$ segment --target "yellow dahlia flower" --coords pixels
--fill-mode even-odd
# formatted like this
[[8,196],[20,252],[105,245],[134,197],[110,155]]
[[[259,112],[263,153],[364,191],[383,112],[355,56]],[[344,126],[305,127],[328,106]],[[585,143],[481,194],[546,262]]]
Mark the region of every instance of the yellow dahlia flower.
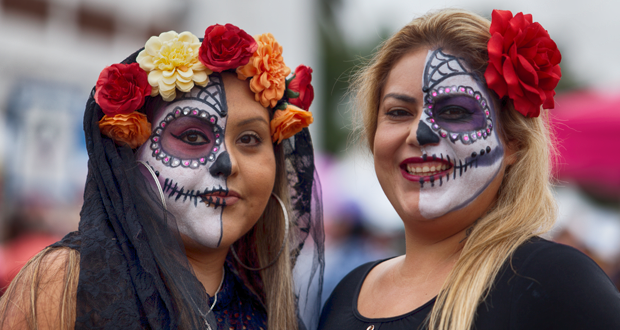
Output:
[[196,36],[189,32],[183,32],[179,35],[174,31],[160,33],[159,37],[153,36],[146,42],[144,50],[140,52],[136,60],[142,69],[148,72],[148,80],[152,88],[151,96],[155,96],[159,93],[165,101],[172,101],[176,96],[176,88],[183,92],[188,92],[197,84],[204,87],[208,82],[208,75],[213,72],[206,67],[198,60],[199,49],[201,45],[200,41]]

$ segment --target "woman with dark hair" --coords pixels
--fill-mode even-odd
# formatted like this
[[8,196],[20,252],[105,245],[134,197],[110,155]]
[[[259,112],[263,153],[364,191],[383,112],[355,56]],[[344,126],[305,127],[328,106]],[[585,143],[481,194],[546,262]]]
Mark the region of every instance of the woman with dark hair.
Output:
[[362,134],[374,156],[375,169],[382,188],[405,225],[406,255],[361,265],[341,281],[324,306],[319,329],[435,329],[620,329],[620,295],[609,279],[593,261],[575,249],[547,241],[538,236],[551,228],[556,218],[556,208],[550,185],[550,171],[554,145],[550,135],[546,110],[554,107],[554,90],[560,78],[560,53],[547,32],[527,14],[495,10],[491,22],[467,11],[449,9],[431,13],[415,19],[382,44],[372,60],[357,76],[353,88],[363,120]]
[[[315,178],[312,145],[307,127],[313,120],[308,110],[313,97],[309,67],[301,66],[287,79],[291,71],[282,60],[282,48],[270,33],[254,37],[228,23],[207,28],[203,42],[189,32],[167,32],[149,39],[144,49],[103,70],[88,100],[84,120],[89,167],[79,230],[39,253],[23,268],[0,301],[1,329],[43,328],[170,329],[294,329],[312,327],[318,316],[323,262],[323,233],[318,182]],[[292,276],[296,266],[306,271],[304,280]]]

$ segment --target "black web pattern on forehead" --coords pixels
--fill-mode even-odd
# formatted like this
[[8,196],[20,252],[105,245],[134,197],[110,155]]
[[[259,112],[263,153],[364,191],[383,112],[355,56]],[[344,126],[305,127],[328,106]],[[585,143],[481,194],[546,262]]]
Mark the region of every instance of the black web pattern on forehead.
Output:
[[438,84],[450,77],[460,75],[470,75],[470,73],[466,70],[457,57],[443,53],[441,47],[433,52],[424,70],[424,81],[423,92],[427,93]]
[[191,92],[185,93],[180,97],[173,101],[173,103],[185,100],[197,100],[207,105],[218,113],[221,117],[225,117],[227,114],[227,106],[223,80],[219,73],[212,73],[209,77],[209,83],[204,87],[196,85]]

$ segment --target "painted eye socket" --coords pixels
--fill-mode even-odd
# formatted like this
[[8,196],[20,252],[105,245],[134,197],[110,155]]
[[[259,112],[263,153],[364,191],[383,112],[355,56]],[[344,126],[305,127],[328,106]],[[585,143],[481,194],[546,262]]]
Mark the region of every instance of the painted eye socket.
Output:
[[469,110],[460,106],[453,105],[449,105],[439,110],[439,111],[436,115],[436,117],[446,121],[459,122],[466,122],[471,120],[472,114]]
[[221,143],[221,137],[216,138],[214,133],[215,125],[209,121],[205,119],[193,116],[183,116],[170,121],[162,133],[161,138],[161,144],[163,151],[172,156],[183,159],[194,159],[208,156],[212,151],[215,146]]
[[201,131],[195,130],[189,130],[177,136],[172,133],[171,134],[172,136],[182,141],[191,145],[202,145],[207,144],[211,142],[209,138],[203,133]]
[[436,124],[447,131],[456,133],[473,131],[482,129],[486,127],[486,116],[479,102],[474,98],[464,95],[444,97],[436,100],[434,104],[434,119]]

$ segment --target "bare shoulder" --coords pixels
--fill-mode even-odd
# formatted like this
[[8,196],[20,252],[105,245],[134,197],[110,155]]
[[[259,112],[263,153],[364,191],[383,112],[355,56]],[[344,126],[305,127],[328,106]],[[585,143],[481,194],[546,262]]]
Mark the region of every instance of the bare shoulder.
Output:
[[0,329],[59,329],[72,328],[75,320],[75,302],[79,270],[79,252],[68,248],[47,248],[28,261],[10,285],[5,294],[0,300]]

